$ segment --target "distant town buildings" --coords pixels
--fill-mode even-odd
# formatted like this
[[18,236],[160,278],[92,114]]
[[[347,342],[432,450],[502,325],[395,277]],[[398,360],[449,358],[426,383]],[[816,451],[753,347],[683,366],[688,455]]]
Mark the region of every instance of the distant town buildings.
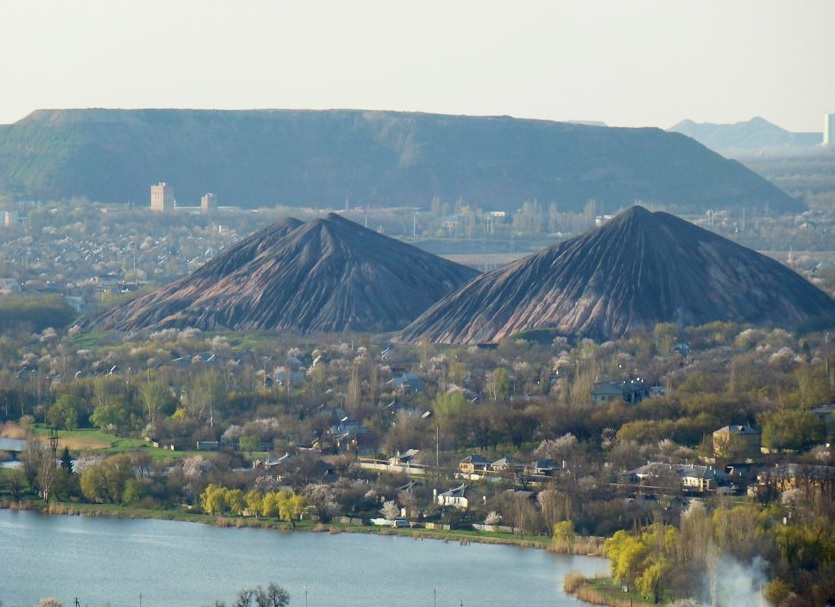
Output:
[[173,187],[165,182],[161,182],[151,186],[151,195],[150,206],[152,211],[159,212],[163,212],[171,210],[175,207],[175,201]]
[[215,194],[211,193],[207,193],[201,197],[201,211],[204,213],[208,213],[216,209],[217,209],[217,198]]
[[6,227],[10,227],[19,223],[19,217],[17,211],[5,211],[4,214],[3,225]]
[[829,113],[824,115],[823,146],[830,147],[835,147],[835,113]]
[[153,212],[164,212],[176,209],[192,212],[198,210],[203,213],[209,213],[218,209],[218,200],[215,194],[210,192],[203,195],[200,200],[200,207],[187,207],[177,204],[175,199],[173,187],[169,184],[165,182],[161,182],[151,186],[151,196],[150,207]]
[[8,295],[14,293],[20,293],[21,289],[19,283],[15,279],[9,278],[0,278],[0,295]]

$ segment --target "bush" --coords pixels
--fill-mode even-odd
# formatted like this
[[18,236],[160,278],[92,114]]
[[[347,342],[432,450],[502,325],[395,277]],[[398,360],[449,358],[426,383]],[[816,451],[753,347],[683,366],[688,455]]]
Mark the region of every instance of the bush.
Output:
[[586,578],[578,571],[571,571],[564,577],[564,591],[567,593],[572,594],[576,593],[581,586],[586,583]]

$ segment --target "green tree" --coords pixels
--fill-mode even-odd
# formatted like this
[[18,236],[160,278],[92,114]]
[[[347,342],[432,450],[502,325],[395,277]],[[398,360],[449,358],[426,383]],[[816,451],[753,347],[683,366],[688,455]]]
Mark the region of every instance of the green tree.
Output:
[[21,460],[23,464],[23,469],[29,488],[34,491],[38,488],[38,474],[43,465],[43,460],[47,457],[44,445],[36,436],[32,436],[27,439],[21,456]]
[[192,378],[187,391],[187,407],[189,414],[197,419],[208,421],[210,427],[213,427],[215,415],[223,411],[226,403],[226,394],[223,379],[216,370],[212,369],[198,373]]
[[145,409],[145,418],[148,423],[153,423],[156,419],[158,413],[167,407],[172,404],[173,399],[170,391],[165,384],[156,380],[141,383],[139,389],[139,394]]
[[249,512],[253,513],[257,516],[261,515],[262,504],[264,496],[261,492],[255,489],[251,489],[246,493],[245,498],[246,507]]
[[248,453],[251,458],[253,452],[258,448],[259,444],[259,440],[257,436],[250,435],[240,437],[239,441],[239,445],[240,449]]
[[440,431],[452,439],[456,447],[464,440],[469,425],[466,413],[469,408],[469,404],[463,392],[457,390],[449,392],[438,394],[433,402],[432,407]]
[[80,482],[81,491],[88,500],[103,503],[121,503],[127,482],[136,477],[135,467],[128,454],[117,454],[91,465],[82,472]]
[[445,393],[438,394],[433,402],[432,409],[436,416],[440,416],[451,417],[465,412],[468,406],[468,402],[463,392],[457,390]]
[[644,597],[651,598],[655,604],[662,602],[663,593],[665,586],[665,581],[672,569],[672,564],[669,559],[660,556],[652,559],[651,563],[646,567],[641,575],[637,578],[636,583],[638,589]]
[[28,325],[36,332],[40,332],[49,327],[63,327],[70,323],[76,316],[76,312],[63,296],[50,294],[43,296],[17,295],[13,294],[0,297],[0,330],[7,330],[17,325]]
[[261,515],[267,518],[279,516],[279,501],[277,492],[267,492],[261,501]]
[[502,367],[498,367],[492,372],[488,374],[486,386],[491,399],[494,400],[506,400],[510,392],[510,380],[508,370]]
[[201,494],[200,499],[203,510],[208,514],[217,515],[223,514],[227,508],[227,489],[215,484],[209,484]]
[[83,406],[83,402],[79,397],[69,394],[61,394],[57,398],[54,404],[47,410],[47,420],[52,427],[68,430],[73,430],[77,429]]
[[279,517],[281,521],[290,522],[295,528],[295,521],[299,519],[305,508],[306,502],[303,496],[295,494],[295,492],[286,489],[279,492],[277,498],[277,504]]
[[71,474],[73,473],[73,461],[68,447],[65,446],[60,459],[60,467],[64,470]]
[[121,406],[115,403],[106,403],[96,407],[90,417],[91,423],[102,430],[116,432],[121,432],[127,429],[130,420],[128,412]]
[[751,562],[755,557],[766,553],[765,539],[760,532],[760,512],[756,506],[749,504],[739,505],[731,508],[723,504],[713,512],[713,524],[716,544],[721,551],[734,557],[741,562]]
[[670,354],[678,339],[679,331],[678,325],[671,323],[657,323],[653,330],[653,344],[657,353],[663,356]]
[[650,552],[649,546],[644,543],[640,536],[634,535],[621,529],[604,542],[603,550],[604,554],[610,561],[612,573],[618,583],[624,584],[630,587],[634,587],[635,581],[643,571],[643,565]]
[[677,545],[677,533],[674,527],[657,522],[640,534],[633,534],[622,530],[617,532],[604,543],[604,553],[610,560],[613,575],[618,582],[638,591],[645,597],[651,599],[656,603],[661,602],[674,561],[674,556]]
[[793,410],[781,411],[764,414],[762,418],[762,443],[765,448],[772,449],[803,450],[814,444],[821,442],[824,438],[826,431],[824,422],[809,412]]
[[140,504],[151,495],[151,488],[148,480],[140,478],[132,478],[127,480],[124,491],[122,495],[122,504],[131,505]]
[[0,474],[0,487],[5,487],[6,491],[10,494],[14,503],[18,503],[23,498],[25,483],[25,474],[22,470],[16,469],[6,470],[3,474]]
[[225,496],[228,509],[232,512],[239,515],[243,514],[243,512],[246,506],[246,502],[244,494],[241,489],[228,489]]
[[575,535],[574,526],[572,521],[561,521],[554,525],[553,540],[556,542],[565,544],[570,547],[573,543],[575,539]]

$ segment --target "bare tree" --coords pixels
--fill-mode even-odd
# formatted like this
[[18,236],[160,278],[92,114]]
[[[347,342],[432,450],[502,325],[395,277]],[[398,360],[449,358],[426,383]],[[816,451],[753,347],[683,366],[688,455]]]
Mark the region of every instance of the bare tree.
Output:
[[233,604],[233,607],[254,607],[255,600],[256,590],[252,589],[243,589],[239,591]]
[[[290,597],[289,593],[282,587],[274,583],[270,583],[265,590],[262,586],[252,589],[243,589],[238,592],[235,602],[233,603],[233,607],[285,607],[289,605]],[[223,607],[223,601],[215,601],[211,607]]]
[[257,590],[257,594],[255,598],[258,607],[285,607],[289,604],[290,598],[289,593],[282,587],[274,583],[270,583],[265,591],[259,586]]
[[39,492],[45,501],[48,501],[51,487],[55,478],[55,460],[49,447],[45,445],[39,438],[33,436],[28,439],[22,455],[24,471],[30,488]]

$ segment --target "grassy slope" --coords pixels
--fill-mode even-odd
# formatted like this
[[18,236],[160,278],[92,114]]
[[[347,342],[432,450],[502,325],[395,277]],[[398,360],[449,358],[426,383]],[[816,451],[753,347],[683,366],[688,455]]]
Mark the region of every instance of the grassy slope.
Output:
[[654,129],[617,129],[528,120],[349,111],[273,111],[227,112],[179,110],[61,110],[37,112],[12,126],[0,127],[0,186],[42,200],[80,195],[102,201],[147,203],[150,185],[162,180],[173,184],[179,205],[196,205],[204,192],[215,192],[221,204],[255,207],[279,204],[340,208],[345,204],[426,205],[436,195],[447,202],[462,198],[483,208],[513,210],[524,201],[536,199],[545,206],[554,200],[562,211],[581,210],[590,198],[598,200],[598,210],[610,212],[633,203],[636,199],[693,210],[739,206],[801,209],[801,205],[758,176],[683,136]]

